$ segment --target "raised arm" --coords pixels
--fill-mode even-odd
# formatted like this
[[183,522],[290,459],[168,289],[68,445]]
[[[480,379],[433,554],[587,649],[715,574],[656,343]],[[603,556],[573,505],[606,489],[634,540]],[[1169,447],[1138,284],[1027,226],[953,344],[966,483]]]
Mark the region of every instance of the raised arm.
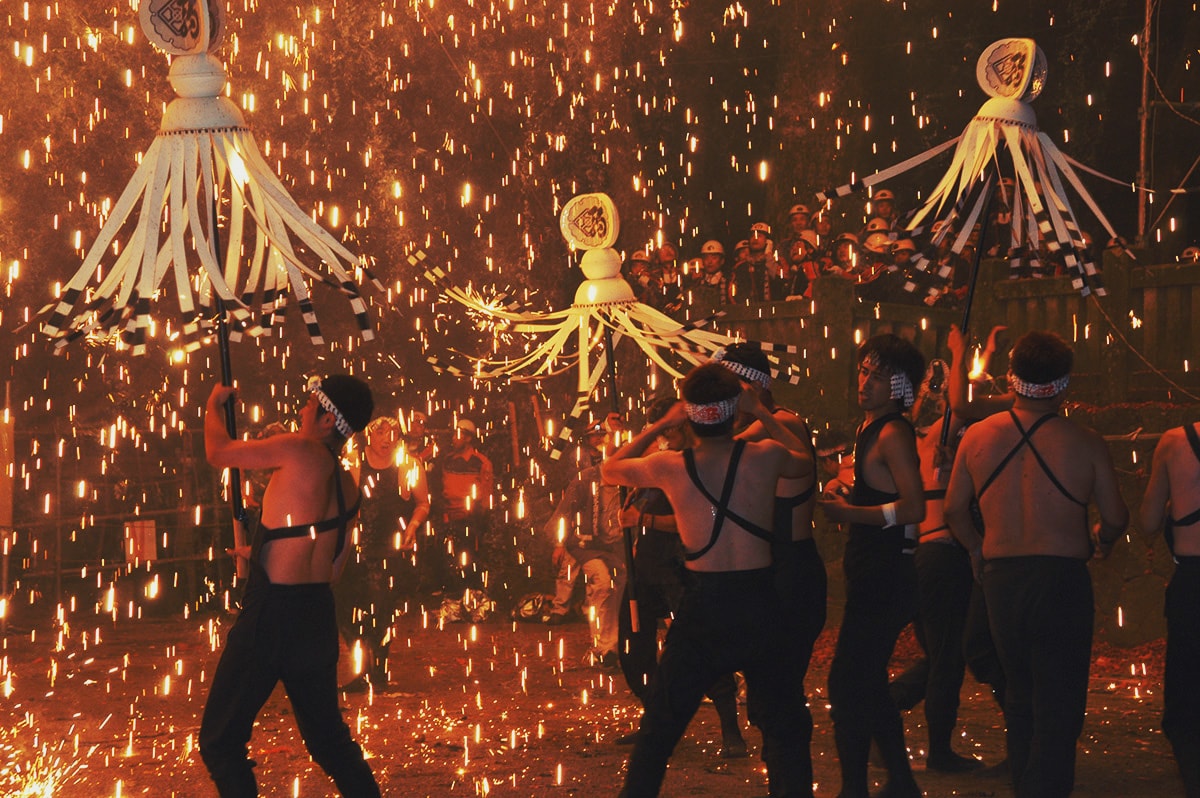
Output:
[[289,454],[295,452],[297,444],[300,440],[294,433],[282,433],[261,439],[241,440],[230,438],[225,423],[224,403],[232,396],[236,399],[237,389],[217,384],[213,389],[207,402],[204,423],[205,444],[206,456],[210,464],[218,468],[235,468],[251,470],[265,470],[276,469],[283,465]]
[[[949,403],[952,411],[961,418],[970,421],[979,420],[997,412],[1001,412],[1012,407],[1014,398],[1011,393],[990,397],[972,397],[969,390],[970,380],[969,376],[970,366],[967,356],[967,341],[956,325],[951,325],[947,341],[947,345],[951,352],[951,361],[947,386]],[[998,326],[993,328],[989,335],[987,349],[983,357],[985,364],[989,361],[996,345],[996,339],[1006,327]]]
[[662,432],[685,422],[687,417],[683,402],[677,402],[663,417],[643,429],[632,440],[605,459],[600,466],[602,477],[605,483],[635,487],[651,487],[659,484],[654,478],[653,468],[647,465],[660,456],[670,456],[670,452],[663,452],[647,457],[642,456]]

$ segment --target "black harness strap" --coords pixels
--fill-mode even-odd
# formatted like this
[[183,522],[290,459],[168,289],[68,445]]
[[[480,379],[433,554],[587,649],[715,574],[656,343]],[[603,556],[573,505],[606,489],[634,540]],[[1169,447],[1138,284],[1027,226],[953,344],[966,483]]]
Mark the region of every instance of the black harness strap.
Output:
[[338,533],[334,556],[335,561],[345,547],[349,521],[358,513],[362,495],[348,510],[341,481],[341,472],[340,462],[335,454],[334,485],[338,511],[336,516],[315,523],[276,528],[261,527],[252,547],[251,560],[258,563],[261,549],[265,543],[280,539],[305,537],[336,529]]
[[694,561],[711,550],[718,540],[726,517],[730,518],[751,534],[772,543],[776,538],[772,531],[764,529],[733,512],[727,506],[735,484],[737,467],[746,444],[744,440],[735,441],[721,494],[719,499],[712,494],[701,481],[695,465],[694,451],[690,448],[684,450],[683,454],[686,470],[690,479],[701,493],[715,507],[713,528],[709,542],[699,550],[694,552],[684,552],[685,561]]
[[[1198,436],[1194,425],[1187,425],[1185,428],[1185,433],[1195,456],[1200,460],[1200,436]],[[1182,518],[1176,519],[1171,519],[1171,527],[1177,527],[1188,526],[1195,523],[1200,520],[1200,507]]]
[[1002,460],[993,472],[976,493],[977,500],[982,498],[983,494],[1023,447],[1028,446],[1045,474],[1064,497],[1073,503],[1086,509],[1088,503],[1079,501],[1063,486],[1032,442],[1032,436],[1042,425],[1050,419],[1056,417],[1056,413],[1048,413],[1040,417],[1026,430],[1013,410],[1009,410],[1009,414],[1022,436],[1016,445]]

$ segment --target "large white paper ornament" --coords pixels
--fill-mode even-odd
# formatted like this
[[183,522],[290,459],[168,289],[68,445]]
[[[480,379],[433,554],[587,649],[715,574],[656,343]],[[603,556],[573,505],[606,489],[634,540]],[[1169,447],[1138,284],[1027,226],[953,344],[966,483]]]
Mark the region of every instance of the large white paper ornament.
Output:
[[600,249],[612,247],[615,243],[619,232],[619,215],[611,198],[602,193],[589,193],[574,197],[565,205],[560,215],[560,229],[565,239],[575,248],[588,249]]
[[183,55],[213,52],[218,49],[223,39],[225,30],[225,11],[224,0],[142,0],[139,6],[139,21],[150,42],[159,49],[171,55]]

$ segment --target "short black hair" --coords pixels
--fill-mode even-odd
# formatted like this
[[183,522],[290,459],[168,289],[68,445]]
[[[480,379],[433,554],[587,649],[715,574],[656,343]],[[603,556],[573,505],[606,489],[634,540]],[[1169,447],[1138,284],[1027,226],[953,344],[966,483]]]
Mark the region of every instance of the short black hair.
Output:
[[880,365],[891,373],[904,373],[908,378],[915,392],[922,383],[925,372],[925,357],[911,342],[892,333],[884,333],[870,338],[862,344],[858,352],[858,364],[862,362],[872,355],[877,356]]
[[1073,366],[1073,350],[1059,335],[1045,331],[1031,331],[1022,336],[1014,345],[1010,358],[1010,369],[1015,376],[1029,383],[1044,384],[1053,382],[1069,374]]
[[369,386],[362,379],[342,374],[327,376],[321,380],[320,388],[334,405],[345,420],[355,432],[361,432],[370,421],[374,410],[374,400]]
[[[681,394],[686,402],[697,405],[710,404],[737,397],[741,392],[741,383],[737,376],[717,362],[709,362],[695,368],[685,378],[681,386]],[[726,420],[716,424],[699,424],[689,419],[690,426],[698,437],[717,437],[731,432],[736,412]]]
[[724,360],[732,361],[769,375],[771,370],[769,361],[761,346],[755,343],[743,342],[738,342],[725,347]]
[[679,400],[673,396],[660,396],[652,401],[648,407],[646,413],[647,422],[652,424],[664,417],[667,413],[676,403]]

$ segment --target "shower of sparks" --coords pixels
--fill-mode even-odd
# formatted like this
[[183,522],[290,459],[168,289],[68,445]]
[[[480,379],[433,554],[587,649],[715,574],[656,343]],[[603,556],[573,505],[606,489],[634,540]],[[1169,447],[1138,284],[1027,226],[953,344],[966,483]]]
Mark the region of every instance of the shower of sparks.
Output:
[[[227,94],[245,116],[267,163],[314,222],[372,261],[385,287],[367,298],[379,339],[364,344],[347,319],[328,319],[325,347],[310,348],[299,325],[234,347],[248,436],[296,416],[307,374],[346,371],[371,377],[381,409],[428,414],[432,452],[442,452],[457,417],[476,419],[487,447],[509,452],[493,502],[504,533],[504,565],[528,587],[545,564],[540,526],[567,470],[546,467],[547,442],[576,397],[554,376],[516,387],[436,375],[425,356],[452,349],[487,358],[522,345],[509,328],[443,305],[409,257],[420,250],[482,296],[516,297],[523,306],[564,307],[578,279],[554,221],[564,202],[581,191],[608,190],[625,215],[623,252],[674,243],[685,261],[710,237],[730,243],[847,173],[867,174],[961,127],[962,95],[939,101],[921,84],[878,98],[862,70],[889,57],[892,72],[932,77],[969,22],[958,9],[929,23],[901,3],[879,1],[871,25],[793,3],[583,2],[440,0],[283,4],[231,2],[221,57],[231,74]],[[86,343],[54,360],[29,323],[84,256],[153,138],[171,93],[163,61],[139,30],[135,0],[7,3],[0,24],[0,342],[7,398],[0,420],[10,459],[0,463],[0,488],[14,493],[13,529],[0,516],[0,547],[10,570],[0,592],[1,654],[0,793],[25,797],[65,793],[63,786],[87,783],[88,795],[132,795],[139,772],[201,771],[195,736],[199,712],[239,592],[226,557],[224,485],[202,454],[202,402],[219,367],[215,351],[184,351],[178,321],[154,318],[145,359]],[[588,785],[587,761],[600,737],[633,729],[639,712],[613,675],[580,668],[581,637],[544,633],[534,642],[496,621],[478,628],[442,622],[436,606],[413,606],[398,622],[393,652],[418,700],[375,695],[353,704],[346,717],[376,765],[401,774],[407,769],[453,774],[468,794],[525,794]],[[279,794],[317,795],[325,787],[278,707],[256,729],[255,749]],[[1106,89],[1139,64],[1136,38],[1119,30],[1108,70],[1087,75],[1089,111],[1052,135],[1078,146],[1115,121]],[[626,392],[622,409],[635,426],[646,396],[671,385],[661,372],[624,374],[643,390]],[[1112,690],[1123,697],[1155,697],[1160,677],[1140,662]],[[432,635],[454,635],[460,650],[444,661],[422,655]],[[830,208],[845,229],[862,227],[866,206]],[[1001,1],[973,21],[988,32],[1008,9]],[[543,694],[551,684],[555,700],[514,710],[514,697]],[[889,23],[904,23],[903,41],[881,43],[874,34]],[[54,698],[69,687],[89,705],[64,706]],[[407,759],[381,760],[402,736]],[[1152,236],[1171,238],[1177,221],[1171,216]],[[120,773],[99,785],[88,772]],[[813,357],[846,358],[827,347]]]

